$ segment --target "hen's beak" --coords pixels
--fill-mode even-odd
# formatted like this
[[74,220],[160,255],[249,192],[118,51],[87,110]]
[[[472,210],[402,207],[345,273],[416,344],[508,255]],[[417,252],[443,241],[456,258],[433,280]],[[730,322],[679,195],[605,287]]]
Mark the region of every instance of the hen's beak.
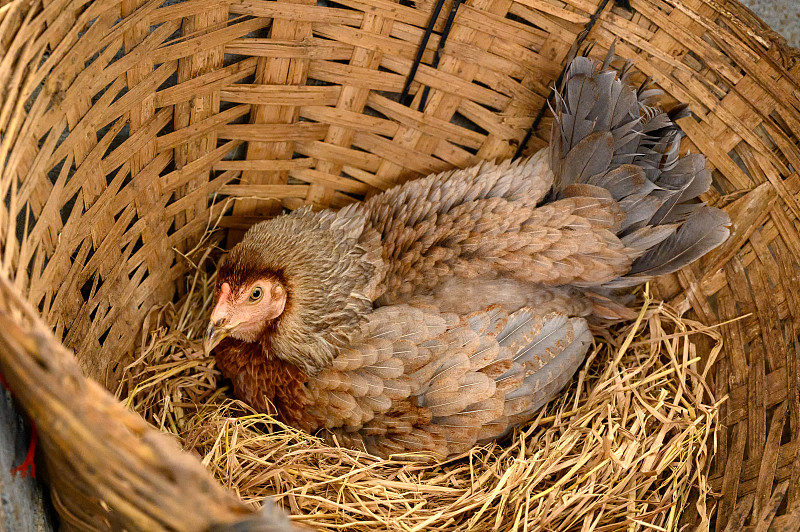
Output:
[[204,350],[205,356],[208,356],[211,352],[223,339],[229,335],[230,329],[219,324],[215,325],[212,321],[206,331],[204,338]]

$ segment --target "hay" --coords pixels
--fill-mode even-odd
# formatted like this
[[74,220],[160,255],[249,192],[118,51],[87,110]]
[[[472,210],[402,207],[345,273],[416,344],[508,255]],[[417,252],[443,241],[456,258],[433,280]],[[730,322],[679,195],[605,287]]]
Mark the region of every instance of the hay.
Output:
[[319,438],[285,426],[235,400],[210,359],[203,356],[201,340],[212,298],[213,276],[197,267],[182,302],[152,310],[146,321],[138,358],[127,367],[117,395],[158,429],[174,435],[189,452],[197,453],[216,478],[254,506],[268,496],[292,512],[294,520],[322,530],[611,530],[624,529],[673,530],[692,499],[698,518],[708,524],[708,473],[718,419],[718,404],[708,389],[694,349],[699,338],[713,345],[712,358],[722,349],[719,331],[680,317],[664,305],[652,301],[646,288],[638,320],[598,335],[596,345],[576,379],[530,423],[515,431],[511,439],[477,449],[440,465],[419,457],[403,456],[384,461],[357,451],[332,447]]

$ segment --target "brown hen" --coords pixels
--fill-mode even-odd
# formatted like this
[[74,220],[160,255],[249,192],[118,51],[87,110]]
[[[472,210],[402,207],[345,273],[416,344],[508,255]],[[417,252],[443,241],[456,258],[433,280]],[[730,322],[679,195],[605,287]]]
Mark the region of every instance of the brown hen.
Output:
[[618,291],[681,268],[720,244],[728,237],[727,215],[696,200],[711,184],[702,155],[677,156],[681,135],[673,120],[686,109],[668,115],[649,105],[660,94],[649,86],[628,87],[628,66],[620,73],[581,56],[571,63],[561,93],[557,95],[550,147],[526,159],[484,164],[416,180],[336,212],[304,209],[255,225],[221,262],[206,348],[215,350],[218,367],[232,381],[235,395],[264,412],[271,401],[284,421],[310,432],[325,428],[339,443],[381,455],[423,450],[447,457],[505,433],[528,420],[574,376],[592,342],[586,319],[621,319],[630,313],[616,298]]

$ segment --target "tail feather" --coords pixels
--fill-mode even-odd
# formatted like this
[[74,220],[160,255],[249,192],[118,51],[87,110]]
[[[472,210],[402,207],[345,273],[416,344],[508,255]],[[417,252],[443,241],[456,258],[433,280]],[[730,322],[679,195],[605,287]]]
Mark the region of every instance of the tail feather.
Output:
[[729,217],[721,210],[705,206],[690,216],[676,232],[635,260],[629,274],[608,284],[608,288],[622,288],[637,285],[651,278],[676,271],[693,262],[718,246],[729,237],[729,229],[724,226],[730,222]]
[[674,234],[678,227],[677,223],[668,225],[650,226],[643,227],[622,237],[623,244],[628,248],[637,251],[635,257],[636,259]]
[[[610,196],[618,202],[624,217],[616,232],[634,260],[629,274],[604,285],[603,288],[620,288],[641,283],[655,276],[677,271],[719,245],[728,237],[730,220],[724,212],[707,206],[696,199],[711,186],[711,175],[701,154],[692,154],[680,157],[679,150],[682,133],[674,121],[689,114],[687,106],[679,105],[668,114],[653,105],[663,93],[648,79],[637,88],[630,86],[631,71],[629,62],[618,73],[609,67],[614,58],[612,49],[602,64],[586,57],[577,57],[572,61],[563,82],[563,91],[556,95],[550,149],[551,165],[554,175],[554,194],[558,197],[590,196],[596,198]],[[608,192],[598,192],[598,187]]]
[[560,183],[561,187],[577,184],[587,183],[591,177],[607,171],[612,160],[613,152],[613,137],[610,132],[603,132],[599,131],[590,134],[575,144],[564,156],[561,163],[561,178]]
[[623,164],[613,169],[603,173],[592,176],[588,179],[587,183],[605,188],[611,194],[614,199],[619,201],[629,195],[631,190],[637,190],[641,193],[647,194],[656,188],[654,184],[646,179],[644,171],[641,167],[631,164]]

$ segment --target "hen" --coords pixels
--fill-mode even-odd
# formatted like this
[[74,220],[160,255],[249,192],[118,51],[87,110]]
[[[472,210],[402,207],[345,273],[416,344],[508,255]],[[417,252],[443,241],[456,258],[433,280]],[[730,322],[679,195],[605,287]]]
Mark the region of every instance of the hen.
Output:
[[635,89],[628,85],[629,65],[619,74],[610,68],[610,55],[603,64],[582,56],[572,60],[560,94],[556,95],[550,147],[526,159],[481,165],[418,179],[336,212],[304,209],[255,225],[219,264],[214,307],[205,339],[206,351],[214,350],[219,370],[232,381],[235,395],[263,412],[271,402],[284,422],[312,432],[325,427],[340,444],[381,455],[425,450],[446,457],[503,434],[530,418],[574,376],[593,340],[586,319],[624,319],[630,311],[614,299],[616,291],[677,270],[700,257],[728,238],[727,215],[695,199],[709,188],[711,177],[702,155],[677,156],[681,135],[674,121],[685,107],[668,115],[648,105],[661,94],[647,83]]

